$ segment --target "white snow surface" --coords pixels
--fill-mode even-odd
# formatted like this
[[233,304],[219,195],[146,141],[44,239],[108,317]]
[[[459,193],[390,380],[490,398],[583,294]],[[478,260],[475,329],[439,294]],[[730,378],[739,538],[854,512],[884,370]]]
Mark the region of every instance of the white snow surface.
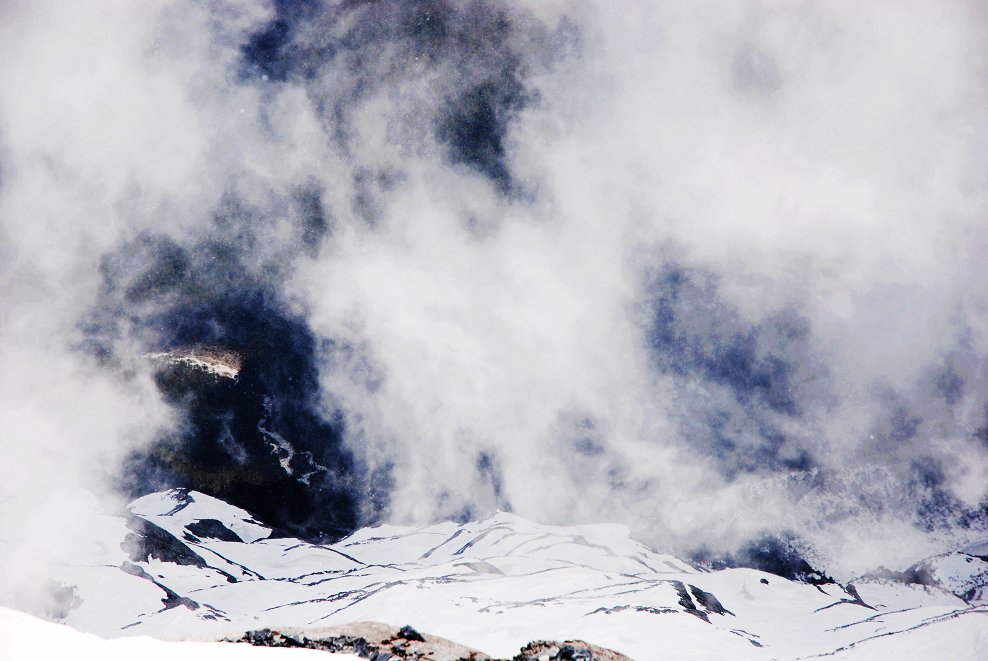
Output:
[[167,642],[143,636],[108,640],[0,606],[0,658],[4,661],[54,661],[58,660],[87,661],[207,661],[345,661],[355,661],[361,657],[314,650],[264,648],[213,642]]
[[[861,601],[839,584],[811,586],[750,569],[705,571],[674,557],[656,553],[630,538],[626,529],[618,525],[545,526],[500,511],[470,524],[443,523],[420,528],[387,525],[363,529],[334,545],[319,545],[288,538],[269,538],[271,531],[247,512],[201,493],[174,490],[146,496],[130,504],[131,514],[172,534],[179,546],[197,555],[206,566],[184,565],[149,556],[133,562],[117,544],[107,544],[103,556],[52,569],[52,579],[73,589],[80,602],[61,618],[66,625],[107,637],[147,636],[173,640],[216,640],[260,628],[315,628],[371,620],[399,627],[405,624],[502,658],[511,658],[529,641],[540,639],[580,639],[624,653],[634,659],[799,659],[831,654],[842,659],[988,659],[988,605],[966,602],[943,589],[879,580],[854,581]],[[202,521],[218,522],[243,541],[224,541],[189,532]],[[3,638],[9,646],[13,621],[24,616],[3,612]],[[188,601],[166,604],[166,589]],[[112,645],[134,644],[111,640],[105,658],[113,658]],[[80,634],[59,629],[58,640]],[[48,635],[39,635],[35,645],[48,646]],[[165,643],[145,641],[150,651]],[[87,636],[85,645],[100,646]]]

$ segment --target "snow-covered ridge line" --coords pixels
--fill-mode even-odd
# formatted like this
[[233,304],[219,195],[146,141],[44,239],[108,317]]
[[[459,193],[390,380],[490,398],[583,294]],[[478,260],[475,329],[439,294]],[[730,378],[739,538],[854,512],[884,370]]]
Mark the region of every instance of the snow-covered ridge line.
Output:
[[[549,526],[499,511],[480,521],[414,527],[386,525],[363,529],[331,546],[272,536],[272,530],[243,510],[199,492],[176,489],[139,498],[130,505],[132,518],[121,548],[110,544],[101,560],[58,569],[56,578],[71,589],[78,604],[67,609],[63,621],[79,628],[113,636],[141,634],[183,639],[242,639],[247,631],[289,631],[311,639],[314,630],[376,620],[395,630],[407,624],[496,658],[511,658],[533,640],[582,640],[640,660],[655,659],[673,649],[677,658],[791,659],[834,654],[839,658],[879,658],[906,639],[917,649],[949,630],[953,647],[943,658],[976,659],[968,652],[988,643],[988,631],[982,625],[986,607],[968,603],[936,585],[912,585],[884,578],[860,579],[853,585],[799,583],[751,569],[704,571],[674,557],[654,552],[631,538],[619,525]],[[913,658],[908,649],[896,658]]]

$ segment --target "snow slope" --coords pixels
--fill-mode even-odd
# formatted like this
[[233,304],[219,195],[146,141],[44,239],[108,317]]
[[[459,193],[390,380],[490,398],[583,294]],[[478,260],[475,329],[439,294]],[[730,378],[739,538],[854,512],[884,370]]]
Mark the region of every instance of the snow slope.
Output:
[[7,661],[32,661],[70,659],[74,661],[171,661],[178,659],[185,661],[308,661],[355,660],[360,658],[353,655],[335,654],[313,650],[277,649],[232,645],[215,642],[167,642],[145,637],[131,637],[108,640],[9,609],[0,607],[0,659]]
[[988,606],[966,602],[945,589],[884,579],[860,580],[852,586],[803,584],[750,569],[706,571],[668,555],[658,554],[629,538],[626,528],[609,524],[566,528],[540,525],[503,512],[466,524],[444,523],[421,528],[383,526],[361,530],[334,545],[316,545],[289,538],[276,538],[247,512],[200,493],[174,490],[145,496],[131,504],[132,520],[109,529],[121,531],[122,546],[106,545],[102,555],[52,570],[52,576],[72,594],[62,622],[105,636],[152,636],[157,638],[211,640],[240,637],[246,630],[318,628],[361,621],[379,621],[397,628],[406,624],[501,658],[512,658],[528,641],[581,639],[640,659],[793,659],[835,654],[840,658],[988,659]]

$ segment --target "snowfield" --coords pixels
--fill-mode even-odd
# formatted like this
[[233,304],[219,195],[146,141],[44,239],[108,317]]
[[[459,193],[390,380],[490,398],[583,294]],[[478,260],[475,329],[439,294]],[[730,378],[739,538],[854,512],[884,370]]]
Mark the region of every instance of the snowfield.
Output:
[[353,660],[361,658],[353,655],[327,653],[314,650],[276,649],[212,642],[167,642],[143,636],[108,640],[12,610],[0,607],[0,659],[7,661],[31,661],[71,659],[75,661],[172,661],[179,658],[183,661],[286,661]]
[[[217,658],[317,654],[310,650],[264,650],[223,643],[166,643],[161,640],[208,641],[241,639],[245,632],[267,629],[302,633],[374,620],[397,630],[407,624],[426,635],[445,638],[495,658],[513,658],[530,640],[581,640],[638,659],[803,659],[824,656],[842,659],[988,659],[988,607],[980,602],[981,587],[968,602],[945,589],[885,579],[861,579],[852,585],[798,583],[751,569],[707,571],[671,556],[658,554],[629,538],[627,530],[616,525],[543,526],[502,511],[468,524],[444,523],[420,528],[385,526],[363,529],[334,545],[311,544],[296,539],[271,537],[272,531],[243,510],[195,491],[174,490],[145,496],[130,504],[131,520],[107,519],[105,530],[119,540],[70,565],[52,568],[50,576],[60,588],[62,627],[7,610],[2,612],[3,659],[59,658],[67,648],[112,659],[139,652],[142,658]],[[984,562],[973,545],[962,553],[930,561],[958,585],[983,585],[983,576],[972,571]],[[105,641],[72,629],[114,639]]]

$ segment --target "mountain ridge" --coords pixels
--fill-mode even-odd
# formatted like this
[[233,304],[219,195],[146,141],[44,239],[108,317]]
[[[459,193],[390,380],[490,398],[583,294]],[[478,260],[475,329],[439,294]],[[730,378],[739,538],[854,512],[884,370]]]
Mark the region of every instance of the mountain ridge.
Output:
[[[933,565],[926,585],[885,576],[863,576],[851,584],[798,582],[751,568],[712,570],[652,550],[630,538],[624,526],[603,524],[563,527],[538,524],[511,513],[495,512],[478,521],[414,527],[385,524],[359,530],[334,544],[318,544],[279,535],[248,512],[200,492],[176,489],[146,495],[130,503],[127,533],[117,547],[108,546],[100,563],[58,567],[52,576],[70,589],[74,601],[60,619],[69,625],[106,636],[148,635],[166,639],[247,640],[265,631],[311,639],[315,630],[374,620],[397,631],[405,624],[495,658],[510,658],[531,641],[584,640],[635,659],[659,658],[659,649],[682,650],[681,659],[717,654],[744,659],[794,659],[856,652],[917,631],[933,631],[948,622],[988,613],[980,592],[967,602],[948,589],[960,581],[956,563]],[[974,570],[967,580],[982,580],[979,564],[963,563]]]

